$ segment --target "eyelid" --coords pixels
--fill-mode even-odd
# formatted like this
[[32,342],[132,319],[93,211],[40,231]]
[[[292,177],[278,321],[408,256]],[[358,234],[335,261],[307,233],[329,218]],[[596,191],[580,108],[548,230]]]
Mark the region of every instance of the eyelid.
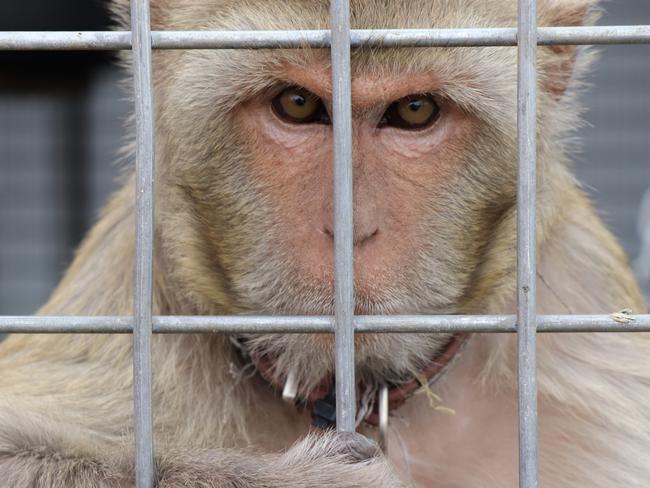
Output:
[[399,102],[405,100],[416,98],[431,98],[438,105],[442,103],[443,99],[442,95],[437,92],[421,92],[416,93],[411,93],[394,100],[388,104],[389,106]]
[[321,98],[310,90],[300,85],[295,84],[287,82],[281,81],[270,88],[267,93],[267,97],[271,100],[288,90],[293,89],[306,92],[311,95],[316,99],[321,100]]

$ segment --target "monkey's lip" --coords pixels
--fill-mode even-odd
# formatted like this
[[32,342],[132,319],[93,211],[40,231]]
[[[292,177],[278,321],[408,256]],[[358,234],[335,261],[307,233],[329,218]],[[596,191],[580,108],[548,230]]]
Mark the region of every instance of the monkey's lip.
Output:
[[[280,391],[285,387],[286,378],[278,376],[275,365],[277,358],[270,354],[258,354],[248,352],[246,345],[247,339],[244,337],[234,337],[233,340],[240,354],[244,359],[249,358],[252,363],[259,374],[263,379]],[[299,397],[308,402],[314,402],[325,397],[331,392],[333,385],[333,374],[326,374],[318,385],[307,391],[299,389],[297,393]]]

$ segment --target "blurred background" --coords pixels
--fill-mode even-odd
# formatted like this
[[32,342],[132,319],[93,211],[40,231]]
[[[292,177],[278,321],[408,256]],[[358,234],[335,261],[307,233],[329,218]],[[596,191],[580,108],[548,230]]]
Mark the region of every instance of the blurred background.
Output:
[[[125,134],[124,121],[131,108],[120,87],[121,74],[111,53],[0,53],[0,315],[31,314],[45,301],[71,260],[75,248],[115,186],[120,172],[117,162]],[[585,100],[588,124],[580,131],[585,147],[576,160],[576,169],[609,227],[619,238],[633,261],[646,293],[650,297],[650,193],[645,194],[650,184],[650,46],[610,46],[600,48],[602,56],[591,79],[594,86]],[[103,0],[24,0],[17,2],[0,1],[0,30],[103,30],[111,25]],[[600,24],[650,24],[650,2],[646,0],[621,0],[606,3],[607,11]]]

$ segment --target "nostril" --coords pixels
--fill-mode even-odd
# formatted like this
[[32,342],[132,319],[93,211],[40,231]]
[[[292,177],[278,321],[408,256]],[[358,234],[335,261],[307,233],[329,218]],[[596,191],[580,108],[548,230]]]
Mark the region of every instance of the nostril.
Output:
[[372,239],[378,235],[378,228],[373,231],[368,233],[358,235],[355,235],[354,244],[355,245],[359,245],[364,243]]
[[[376,229],[370,232],[360,233],[355,233],[353,240],[353,244],[356,246],[364,243],[370,240],[378,235],[379,231],[377,227]],[[334,234],[333,230],[328,227],[323,228],[323,233],[328,236],[333,240],[334,238]]]

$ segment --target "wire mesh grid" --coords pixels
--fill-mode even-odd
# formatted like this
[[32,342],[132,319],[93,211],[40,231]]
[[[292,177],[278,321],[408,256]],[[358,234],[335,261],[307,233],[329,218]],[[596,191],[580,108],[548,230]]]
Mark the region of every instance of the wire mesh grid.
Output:
[[[538,28],[536,24],[536,0],[519,0],[518,26],[514,28],[350,30],[349,0],[331,0],[331,30],[303,31],[151,31],[148,0],[131,0],[132,31],[115,32],[0,32],[0,50],[76,50],[129,49],[133,50],[133,66],[136,122],[136,255],[134,315],[127,317],[46,317],[42,316],[0,317],[0,333],[133,333],[136,482],[137,488],[151,488],[154,482],[151,345],[151,333],[196,333],[225,332],[267,333],[335,333],[336,339],[337,429],[352,432],[356,407],[354,368],[354,333],[410,333],[450,332],[518,333],[519,428],[520,434],[519,467],[520,487],[537,488],[537,430],[535,338],[537,332],[650,332],[650,315],[636,315],[625,327],[608,315],[536,315],[535,290],[536,276],[535,221],[536,168],[536,49],[538,45],[621,44],[650,44],[650,26],[550,27]],[[154,140],[151,65],[151,49],[232,49],[299,48],[307,46],[331,49],[333,87],[334,174],[335,210],[335,315],[318,317],[278,316],[152,316],[153,199]],[[359,46],[394,47],[518,46],[518,169],[517,315],[354,316],[353,272],[351,79],[350,49]]]

